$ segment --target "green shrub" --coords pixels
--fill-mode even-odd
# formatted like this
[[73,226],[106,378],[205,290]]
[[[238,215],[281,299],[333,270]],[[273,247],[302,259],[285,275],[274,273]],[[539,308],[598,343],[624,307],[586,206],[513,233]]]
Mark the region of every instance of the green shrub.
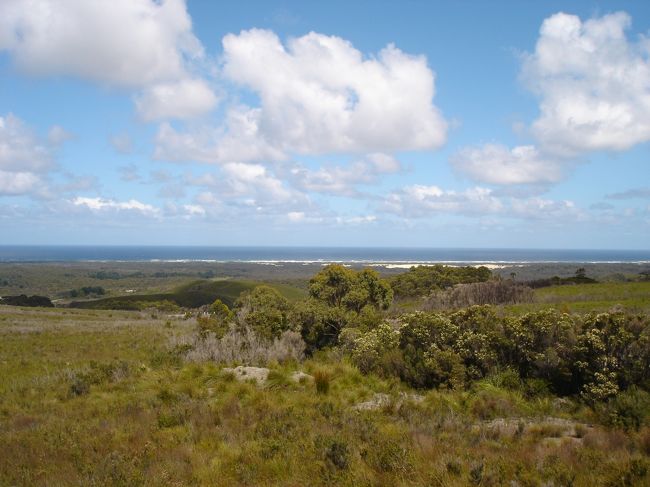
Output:
[[608,424],[630,430],[631,429],[638,430],[643,426],[648,424],[650,420],[650,394],[633,386],[628,390],[619,394],[608,401],[602,409],[604,422]]
[[349,464],[349,457],[350,455],[348,447],[346,443],[342,441],[338,441],[334,440],[329,446],[326,450],[325,456],[327,461],[331,464],[338,469],[343,470],[348,468]]

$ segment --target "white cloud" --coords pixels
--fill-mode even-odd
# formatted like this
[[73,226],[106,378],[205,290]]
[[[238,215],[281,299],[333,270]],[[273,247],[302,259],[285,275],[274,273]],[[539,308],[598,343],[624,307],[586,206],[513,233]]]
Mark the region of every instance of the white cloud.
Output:
[[119,211],[134,212],[149,216],[157,216],[161,213],[159,209],[149,204],[143,203],[137,200],[133,199],[126,201],[119,201],[97,197],[76,197],[72,202],[72,204],[78,207],[83,207],[94,212],[111,211]]
[[157,120],[173,118],[188,119],[197,117],[214,109],[218,101],[216,96],[206,82],[201,79],[184,79],[176,82],[156,84],[147,88],[140,94],[135,97],[136,109],[141,119],[148,122]]
[[184,209],[188,216],[202,216],[206,214],[206,210],[200,205],[192,204],[186,204],[188,205],[183,205],[183,209]]
[[463,148],[451,158],[452,165],[459,171],[476,181],[486,183],[503,185],[516,184],[535,184],[556,182],[562,178],[563,174],[562,166],[556,159],[543,157],[535,146],[517,146],[511,149],[501,144],[486,144],[482,146]]
[[436,148],[445,143],[447,124],[434,104],[434,75],[423,56],[409,56],[391,44],[380,51],[377,57],[364,59],[363,54],[344,39],[312,32],[302,37],[290,39],[284,46],[272,31],[252,29],[236,35],[230,34],[223,38],[225,77],[247,86],[259,95],[261,102],[260,128],[270,140],[277,139],[284,151],[307,154],[341,151],[365,152]]
[[287,218],[293,223],[298,223],[303,222],[306,220],[306,216],[305,212],[299,211],[292,211],[287,213]]
[[336,217],[336,223],[343,225],[349,225],[354,226],[368,224],[373,223],[377,221],[377,217],[374,215],[363,215],[359,216],[341,217]]
[[289,172],[288,176],[292,183],[301,190],[306,191],[345,196],[356,196],[360,194],[356,187],[360,184],[371,184],[376,182],[380,175],[398,172],[401,168],[401,164],[393,157],[385,154],[375,153],[367,156],[363,159],[355,161],[347,166],[325,166],[315,171],[301,166],[294,166]]
[[376,57],[365,58],[351,43],[338,37],[312,33],[289,40],[284,46],[274,32],[255,29],[223,37],[223,74],[226,81],[249,88],[260,100],[259,106],[238,105],[227,110],[224,126],[213,129],[204,128],[185,134],[178,132],[168,125],[162,125],[157,140],[156,158],[171,160],[198,160],[204,162],[250,162],[286,160],[291,155],[315,155],[335,152],[346,153],[367,153],[433,149],[440,147],[446,141],[447,123],[433,102],[435,91],[435,77],[423,56],[411,56],[390,45],[380,51]]
[[62,127],[58,125],[54,125],[49,129],[47,138],[49,143],[54,146],[57,146],[68,140],[72,139],[74,136],[69,132]]
[[583,217],[583,211],[576,207],[572,201],[564,200],[558,201],[534,197],[522,200],[516,199],[511,200],[510,209],[510,213],[514,216],[529,220],[550,220],[558,223],[562,223],[568,220],[575,220]]
[[100,3],[83,0],[67,0],[63,2],[54,0],[4,0],[0,5],[0,49],[8,50],[19,67],[31,74],[44,75],[73,75],[113,85],[135,87],[146,86],[152,83],[183,78],[185,74],[185,60],[203,56],[203,47],[192,33],[191,22],[184,0],[114,0]]
[[44,188],[42,177],[53,168],[52,157],[52,149],[50,143],[39,138],[23,121],[11,114],[0,118],[0,195],[14,195],[30,193]]
[[229,194],[235,197],[252,197],[255,205],[262,205],[267,206],[272,205],[285,204],[298,199],[302,200],[304,197],[284,186],[283,182],[269,173],[265,167],[259,164],[227,163],[222,167]]
[[186,185],[206,188],[210,190],[199,194],[196,199],[197,203],[207,206],[218,206],[229,205],[235,207],[252,208],[259,212],[278,213],[301,210],[311,206],[309,199],[305,194],[288,186],[261,164],[251,164],[235,162],[223,164],[218,173],[206,173],[198,176],[186,175],[185,180]]
[[511,197],[503,198],[498,197],[494,191],[486,188],[477,187],[459,191],[447,191],[435,186],[412,185],[391,193],[384,200],[382,207],[385,211],[407,218],[425,218],[443,215],[460,215],[474,217],[490,216],[528,220],[546,220],[560,224],[586,218],[586,213],[577,207],[574,202],[566,200],[553,200],[536,197],[522,198]]
[[0,196],[5,195],[17,195],[29,193],[36,189],[41,183],[40,178],[35,174],[28,172],[11,172],[0,170]]
[[214,107],[217,99],[206,83],[195,75],[204,56],[204,48],[192,32],[192,23],[184,0],[115,0],[102,2],[83,0],[5,0],[0,3],[0,51],[5,50],[10,53],[16,65],[26,74],[44,76],[53,75],[75,76],[105,85],[144,91],[135,97],[139,115],[146,121],[170,118],[189,118],[205,113]]
[[185,133],[177,131],[168,123],[161,124],[155,139],[156,144],[153,156],[156,159],[177,162],[197,162],[210,163],[240,161],[277,161],[286,159],[286,155],[259,138],[259,133],[256,119],[260,110],[250,110],[239,108],[229,110],[226,119],[226,123],[237,135],[225,134],[222,128],[201,127]]
[[50,148],[34,134],[34,133],[23,121],[11,114],[4,117],[0,117],[0,169],[11,171],[22,171],[39,172],[48,169],[52,164]]
[[543,22],[534,53],[525,56],[522,77],[540,98],[540,116],[532,125],[532,132],[545,151],[551,151],[563,156],[572,156],[582,152],[598,150],[625,150],[639,143],[650,140],[650,42],[642,35],[637,42],[628,41],[625,33],[632,21],[626,13],[618,12],[582,22],[578,16],[559,13],[548,18]]
[[480,215],[501,212],[503,208],[503,203],[493,195],[491,189],[477,187],[458,192],[452,190],[446,191],[436,186],[412,185],[390,194],[384,199],[383,209],[394,214],[407,217],[425,217],[440,214]]

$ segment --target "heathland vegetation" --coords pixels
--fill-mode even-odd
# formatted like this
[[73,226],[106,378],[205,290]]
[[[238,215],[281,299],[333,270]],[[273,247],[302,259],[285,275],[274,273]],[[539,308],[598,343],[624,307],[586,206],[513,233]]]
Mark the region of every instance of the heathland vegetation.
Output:
[[[622,282],[597,282],[581,270],[549,286],[533,288],[513,275],[501,277],[486,268],[430,266],[384,277],[373,270],[330,264],[304,281],[228,279],[213,275],[180,283],[178,275],[167,275],[172,287],[116,296],[111,287],[112,280],[149,278],[102,275],[107,298],[94,290],[71,307],[43,308],[0,306],[0,485],[418,485],[619,486],[650,485],[650,282],[632,274]],[[72,290],[95,284],[78,280]]]

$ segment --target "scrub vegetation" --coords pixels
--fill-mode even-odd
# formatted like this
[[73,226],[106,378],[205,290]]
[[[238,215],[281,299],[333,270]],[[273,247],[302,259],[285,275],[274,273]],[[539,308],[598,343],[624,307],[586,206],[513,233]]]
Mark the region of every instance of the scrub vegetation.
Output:
[[[650,283],[576,283],[532,289],[512,278],[501,278],[483,270],[418,269],[388,280],[373,270],[330,265],[289,291],[289,282],[241,280],[250,284],[193,307],[166,298],[175,307],[156,306],[162,300],[140,301],[155,304],[138,311],[0,306],[0,485],[257,485],[623,486],[650,485]],[[160,295],[213,291],[212,283],[233,283],[237,280],[191,280]],[[495,304],[468,304],[478,296]],[[463,296],[463,303],[451,300],[453,291]]]

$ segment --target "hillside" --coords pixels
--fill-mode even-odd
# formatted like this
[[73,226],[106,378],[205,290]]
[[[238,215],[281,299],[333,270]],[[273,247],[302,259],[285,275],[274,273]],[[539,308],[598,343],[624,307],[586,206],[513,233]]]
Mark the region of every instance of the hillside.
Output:
[[[222,279],[220,280],[197,280],[181,286],[171,292],[151,294],[134,294],[87,301],[73,301],[69,306],[74,308],[91,309],[109,309],[136,310],[162,303],[168,302],[184,308],[195,308],[213,303],[218,298],[227,305],[231,307],[242,292],[251,290],[263,283],[255,281]],[[291,302],[305,296],[306,292],[296,287],[284,284],[270,283],[268,284],[279,292]]]

